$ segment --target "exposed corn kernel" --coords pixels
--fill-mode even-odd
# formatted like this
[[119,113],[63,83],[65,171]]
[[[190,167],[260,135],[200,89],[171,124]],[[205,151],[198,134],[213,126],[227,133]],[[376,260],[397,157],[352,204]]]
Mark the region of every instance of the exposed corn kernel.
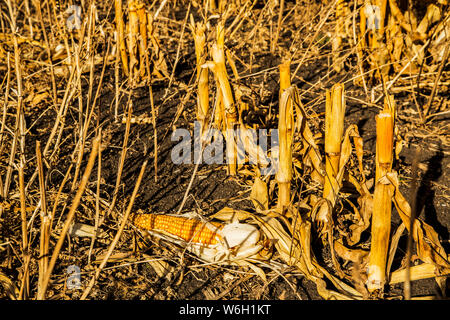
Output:
[[224,226],[222,224],[215,222],[210,222],[209,225],[214,227],[213,231],[211,228],[203,222],[197,219],[165,215],[147,214],[139,214],[134,217],[133,222],[136,227],[147,230],[163,231],[183,239],[188,242],[194,243],[198,243],[206,245],[216,245],[221,237],[217,232]]

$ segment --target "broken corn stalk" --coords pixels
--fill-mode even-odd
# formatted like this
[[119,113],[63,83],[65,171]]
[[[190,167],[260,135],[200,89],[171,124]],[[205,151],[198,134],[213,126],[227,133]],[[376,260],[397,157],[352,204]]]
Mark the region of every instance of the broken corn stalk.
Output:
[[137,80],[136,78],[138,75],[138,61],[137,57],[138,45],[138,38],[140,30],[139,22],[139,18],[137,12],[137,7],[138,3],[134,0],[129,0],[128,3],[129,14],[128,31],[128,50],[130,57],[129,66],[129,70],[132,84]]
[[117,44],[116,42],[117,49],[120,53],[121,60],[124,73],[128,76],[129,71],[128,68],[128,61],[125,42],[124,31],[125,27],[124,26],[122,6],[122,0],[114,0],[115,12],[115,18],[117,38]]
[[339,55],[339,51],[342,46],[342,40],[345,35],[344,28],[345,24],[344,19],[345,21],[345,9],[347,4],[345,0],[338,0],[336,5],[335,18],[336,16],[335,35],[333,39],[332,39],[333,65],[334,70],[338,73],[341,69],[341,65],[338,63],[336,63],[336,59],[337,59]]
[[324,183],[323,198],[330,200],[332,206],[334,206],[339,186],[336,181],[336,178],[339,171],[339,166],[341,154],[341,145],[344,132],[344,120],[346,105],[344,95],[344,86],[341,84],[336,84],[332,87],[331,92],[327,90],[326,95],[325,131],[325,151],[326,155],[325,162],[326,175]]
[[140,77],[143,78],[145,74],[148,55],[147,54],[148,43],[147,34],[147,15],[145,9],[145,4],[139,0],[136,5],[136,9],[139,22],[139,58],[140,64],[139,68],[140,72]]
[[161,50],[161,46],[156,35],[154,24],[153,14],[147,11],[147,34],[150,41],[152,45],[152,56],[154,57],[153,64],[154,62],[153,70],[151,71],[153,75],[160,79],[167,78],[171,77],[169,76],[167,64],[164,56]]
[[281,210],[290,204],[291,197],[290,194],[292,175],[292,149],[294,129],[294,97],[292,96],[296,94],[295,88],[289,89],[290,81],[289,62],[280,65],[280,88],[281,98],[280,96],[278,131],[279,129],[279,167],[276,174],[276,178],[278,183],[278,206]]
[[235,104],[231,87],[229,82],[225,64],[224,41],[224,28],[223,23],[219,23],[217,27],[217,42],[211,46],[211,55],[213,59],[213,63],[208,63],[208,65],[212,70],[215,75],[218,85],[218,94],[220,94],[221,103],[223,103],[224,112],[225,114],[223,118],[225,122],[226,132],[225,131],[227,163],[228,163],[229,175],[236,175],[237,151],[236,142],[234,136],[234,128],[238,121],[238,111]]
[[289,60],[285,60],[279,67],[280,73],[280,90],[279,94],[281,98],[281,96],[285,89],[289,88],[291,86],[290,71],[290,62]]
[[331,227],[331,211],[335,205],[338,193],[341,185],[342,177],[338,178],[338,174],[342,168],[341,161],[341,154],[342,140],[344,133],[344,120],[346,105],[344,95],[344,86],[338,83],[332,87],[331,92],[327,89],[326,96],[325,129],[325,168],[324,187],[322,196],[325,200],[318,210],[315,219],[318,227],[321,232]]
[[207,124],[207,120],[209,112],[209,91],[208,68],[202,68],[202,66],[206,61],[207,53],[206,46],[205,25],[201,23],[195,24],[191,14],[191,27],[194,39],[195,45],[196,58],[197,68],[198,92],[197,101],[197,119],[202,125],[202,132]]
[[395,108],[392,100],[386,100],[384,109],[376,116],[376,130],[377,134],[376,151],[376,181],[374,195],[374,205],[372,217],[371,237],[371,247],[369,256],[368,273],[368,290],[371,292],[382,289],[386,281],[386,266],[389,242],[390,231],[393,188],[387,181],[386,175],[391,171],[393,159],[393,142],[394,120],[394,112]]

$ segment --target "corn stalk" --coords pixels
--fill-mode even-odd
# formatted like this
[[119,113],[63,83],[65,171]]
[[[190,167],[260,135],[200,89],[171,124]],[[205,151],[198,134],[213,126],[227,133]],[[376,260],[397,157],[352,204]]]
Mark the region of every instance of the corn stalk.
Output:
[[327,90],[326,95],[325,130],[325,172],[324,187],[322,196],[328,204],[320,207],[315,218],[319,229],[330,229],[331,223],[331,211],[335,205],[340,187],[340,183],[338,178],[338,174],[341,168],[340,164],[341,156],[341,147],[344,130],[344,120],[346,105],[344,95],[344,86],[341,84],[336,84],[332,87],[331,92]]
[[391,172],[393,160],[393,143],[394,117],[395,107],[390,96],[385,102],[385,107],[376,117],[376,130],[377,134],[376,151],[376,181],[374,195],[374,205],[372,217],[371,237],[371,247],[369,256],[368,273],[368,290],[371,292],[382,289],[386,281],[386,267],[390,233],[391,216],[393,189],[387,181],[386,175]]
[[206,39],[205,33],[206,27],[204,24],[200,23],[195,24],[191,14],[191,29],[194,37],[196,57],[197,69],[198,92],[197,99],[197,120],[201,123],[202,127],[202,131],[206,128],[209,111],[209,91],[208,68],[202,68],[202,66],[206,61],[207,56]]
[[134,0],[129,0],[128,3],[129,18],[128,25],[128,52],[130,57],[129,62],[129,72],[130,83],[133,84],[137,82],[139,77],[138,66],[138,60],[137,56],[138,50],[138,40],[140,29],[138,13],[137,14],[138,6],[138,1]]
[[325,129],[325,163],[326,175],[324,184],[323,197],[331,202],[332,206],[334,206],[336,199],[336,193],[339,187],[336,184],[336,178],[338,173],[341,154],[341,145],[344,132],[344,121],[346,105],[344,94],[344,86],[341,84],[335,84],[330,91],[327,91],[326,96]]
[[217,92],[223,104],[224,115],[223,118],[225,125],[226,152],[228,167],[228,173],[231,175],[235,175],[237,171],[237,148],[233,130],[238,122],[238,111],[235,103],[231,86],[229,82],[225,64],[224,41],[224,27],[222,22],[219,22],[217,29],[217,38],[216,43],[213,44],[211,50],[211,54],[213,61],[206,64],[213,72],[215,76],[218,85]]
[[283,211],[284,207],[289,206],[291,199],[290,193],[292,176],[292,148],[294,129],[294,118],[293,99],[291,96],[291,91],[285,91],[291,86],[290,77],[290,64],[288,60],[279,66],[280,72],[280,93],[279,116],[278,126],[279,134],[279,165],[276,177],[278,184],[278,207]]
[[117,43],[116,44],[118,52],[120,52],[120,56],[122,63],[122,67],[124,72],[127,77],[129,72],[127,52],[126,47],[124,31],[125,30],[125,26],[123,18],[122,4],[121,0],[114,0],[115,15],[115,19],[117,39]]

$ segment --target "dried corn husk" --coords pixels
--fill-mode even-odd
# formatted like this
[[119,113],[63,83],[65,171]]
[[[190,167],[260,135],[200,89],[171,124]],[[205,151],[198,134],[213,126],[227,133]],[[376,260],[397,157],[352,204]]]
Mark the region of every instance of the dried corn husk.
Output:
[[251,191],[250,198],[254,205],[257,212],[263,212],[269,209],[268,189],[266,183],[258,177],[255,177],[255,180]]

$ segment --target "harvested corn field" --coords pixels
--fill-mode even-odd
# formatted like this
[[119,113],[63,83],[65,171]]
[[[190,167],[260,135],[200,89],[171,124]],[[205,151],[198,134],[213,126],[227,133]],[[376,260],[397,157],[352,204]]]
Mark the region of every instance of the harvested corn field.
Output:
[[124,300],[376,300],[446,299],[449,293],[450,211],[449,68],[450,20],[449,3],[445,0],[409,1],[395,0],[261,1],[85,0],[2,0],[0,6],[0,295],[1,299]]

